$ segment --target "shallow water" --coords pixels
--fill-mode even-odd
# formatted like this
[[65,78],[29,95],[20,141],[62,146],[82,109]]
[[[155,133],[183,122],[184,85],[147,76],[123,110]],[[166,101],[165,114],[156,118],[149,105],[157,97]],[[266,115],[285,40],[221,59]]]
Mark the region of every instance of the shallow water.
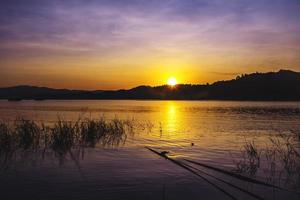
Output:
[[[84,155],[75,160],[70,157],[60,160],[48,152],[43,159],[36,159],[32,152],[22,153],[20,157],[12,162],[9,168],[1,171],[0,189],[3,195],[11,199],[29,198],[34,199],[152,199],[197,199],[205,197],[207,199],[227,199],[225,195],[207,182],[144,148],[148,146],[161,150],[168,150],[173,158],[181,160],[186,158],[203,162],[210,165],[217,166],[230,170],[234,169],[236,164],[235,160],[241,159],[241,152],[246,141],[254,141],[258,147],[265,148],[270,144],[270,137],[276,137],[281,134],[290,134],[294,131],[300,130],[300,102],[256,102],[202,101],[24,101],[16,102],[0,101],[0,119],[7,121],[11,121],[20,116],[49,124],[53,123],[59,118],[75,122],[79,118],[95,118],[104,117],[108,119],[120,118],[133,120],[136,127],[133,134],[129,134],[125,143],[117,147],[105,147],[99,146],[93,149],[86,149]],[[261,195],[268,199],[297,198],[294,194],[243,183],[206,169],[205,171],[236,184],[241,185],[251,191]],[[240,199],[246,199],[249,197],[221,183],[220,185]],[[263,181],[265,171],[261,170],[254,177]],[[289,184],[279,183],[283,187],[295,188]]]

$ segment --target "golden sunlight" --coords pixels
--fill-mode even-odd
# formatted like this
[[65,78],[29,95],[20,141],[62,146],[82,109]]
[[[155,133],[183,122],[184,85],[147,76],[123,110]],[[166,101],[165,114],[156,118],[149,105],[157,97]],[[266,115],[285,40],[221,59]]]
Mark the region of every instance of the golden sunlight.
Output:
[[177,82],[176,78],[172,77],[170,77],[167,82],[168,85],[170,86],[174,86],[178,83]]

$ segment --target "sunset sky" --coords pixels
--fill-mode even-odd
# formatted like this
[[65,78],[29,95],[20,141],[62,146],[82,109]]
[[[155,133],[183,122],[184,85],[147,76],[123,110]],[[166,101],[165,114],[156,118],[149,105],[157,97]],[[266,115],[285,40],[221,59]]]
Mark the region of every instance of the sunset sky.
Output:
[[53,0],[49,1],[33,0],[0,0],[0,87],[19,85],[33,85],[60,88],[85,89],[110,89],[129,88],[141,85],[164,85],[169,77],[176,77],[178,83],[209,83],[223,79],[230,79],[241,73],[276,71],[282,68],[300,71],[300,0],[163,0]]

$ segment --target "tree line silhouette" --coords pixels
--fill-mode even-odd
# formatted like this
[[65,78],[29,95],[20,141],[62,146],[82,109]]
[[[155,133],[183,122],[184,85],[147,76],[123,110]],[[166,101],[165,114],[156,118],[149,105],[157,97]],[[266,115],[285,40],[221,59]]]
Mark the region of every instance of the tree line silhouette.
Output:
[[223,81],[219,81],[211,84],[200,84],[196,85],[188,84],[180,84],[173,87],[166,85],[153,87],[149,86],[140,86],[127,90],[103,90],[89,91],[79,90],[55,89],[43,87],[27,86],[19,86],[4,88],[0,88],[0,99],[16,100],[29,99],[41,100],[48,99],[142,99],[165,100],[252,100],[259,101],[257,100],[270,101],[274,100],[283,101],[295,101],[300,100],[300,73],[288,70],[281,70],[277,72],[244,74],[236,77],[235,79]]

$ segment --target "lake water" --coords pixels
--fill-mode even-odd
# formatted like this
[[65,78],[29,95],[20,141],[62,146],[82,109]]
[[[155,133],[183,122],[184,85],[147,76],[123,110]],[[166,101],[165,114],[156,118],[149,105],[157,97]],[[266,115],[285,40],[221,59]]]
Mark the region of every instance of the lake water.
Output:
[[[49,151],[45,157],[36,159],[33,152],[23,153],[13,161],[9,167],[1,171],[0,185],[1,195],[9,199],[175,199],[231,199],[220,191],[202,179],[149,151],[144,146],[151,147],[160,151],[169,151],[171,157],[178,160],[189,159],[231,171],[235,170],[238,162],[244,159],[244,147],[246,143],[253,142],[260,150],[266,150],[272,144],[269,138],[280,138],[284,135],[289,135],[300,130],[300,102],[241,102],[219,101],[104,101],[47,101],[22,101],[18,102],[0,101],[0,119],[7,121],[12,121],[19,116],[48,124],[54,123],[58,118],[69,121],[75,121],[79,118],[104,118],[109,120],[115,118],[132,120],[135,125],[134,133],[128,134],[125,143],[118,146],[110,147],[99,146],[86,149],[83,155],[74,160],[71,156],[66,156],[64,160],[56,159]],[[212,170],[201,168],[206,172],[240,186],[267,199],[300,199],[296,194],[243,182]],[[280,163],[276,169],[273,179],[268,179],[269,172],[268,164],[262,157],[261,165],[255,174],[250,175],[254,178],[268,182],[272,180],[274,184],[292,190],[299,190],[299,176],[291,178],[280,172]],[[212,178],[208,178],[239,199],[254,199]]]

